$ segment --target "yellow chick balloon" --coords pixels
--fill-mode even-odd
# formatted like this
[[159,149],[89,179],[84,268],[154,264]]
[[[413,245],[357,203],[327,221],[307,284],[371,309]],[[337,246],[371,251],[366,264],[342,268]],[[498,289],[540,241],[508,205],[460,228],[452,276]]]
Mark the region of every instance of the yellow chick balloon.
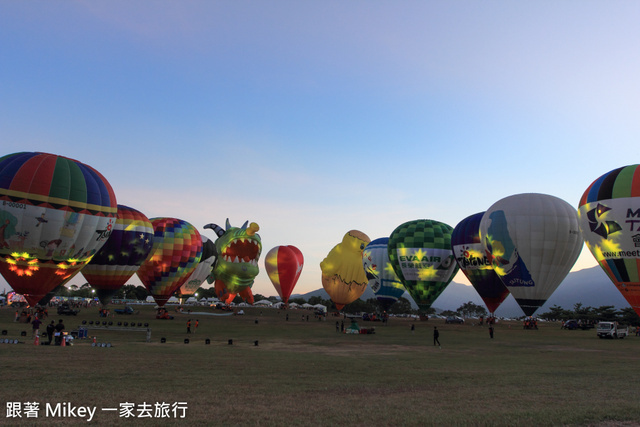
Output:
[[320,264],[322,275],[322,283],[324,288],[339,311],[346,305],[358,299],[365,292],[368,281],[362,262],[362,252],[370,241],[370,238],[362,232],[357,230],[351,230],[344,235],[342,242],[334,247]]

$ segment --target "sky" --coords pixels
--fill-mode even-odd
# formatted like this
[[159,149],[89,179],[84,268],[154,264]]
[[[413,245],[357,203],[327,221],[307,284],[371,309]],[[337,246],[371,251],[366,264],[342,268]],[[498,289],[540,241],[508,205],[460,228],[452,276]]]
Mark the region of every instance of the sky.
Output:
[[[403,222],[424,218],[455,225],[467,216],[487,210],[494,202],[513,194],[533,192],[555,195],[577,208],[581,194],[595,179],[613,169],[635,163],[640,130],[640,51],[639,2],[562,1],[318,1],[240,0],[232,1],[37,1],[0,3],[0,155],[33,150],[71,157],[98,169],[113,186],[118,203],[134,207],[149,217],[178,217],[196,226],[207,237],[216,238],[205,223],[241,225],[247,220],[258,224],[264,249],[253,291],[266,296],[277,295],[262,264],[267,251],[278,245],[297,245],[306,261],[294,294],[322,288],[320,263],[349,230],[358,229],[373,239],[387,236]],[[573,271],[597,265],[585,246]],[[462,272],[453,281],[468,284]],[[85,283],[80,275],[69,284]]]

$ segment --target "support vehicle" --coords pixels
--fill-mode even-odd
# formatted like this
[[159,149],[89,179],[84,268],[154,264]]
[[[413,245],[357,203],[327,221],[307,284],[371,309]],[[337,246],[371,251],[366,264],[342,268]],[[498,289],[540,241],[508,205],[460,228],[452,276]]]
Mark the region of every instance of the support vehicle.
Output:
[[78,309],[74,309],[70,304],[65,302],[58,306],[57,313],[59,315],[77,315],[79,311]]
[[628,326],[622,326],[617,324],[617,322],[599,322],[597,329],[597,334],[599,338],[618,338],[622,339],[628,335],[629,331]]
[[124,308],[115,309],[114,312],[117,314],[126,314],[128,315],[137,313],[133,308],[129,306],[125,306]]

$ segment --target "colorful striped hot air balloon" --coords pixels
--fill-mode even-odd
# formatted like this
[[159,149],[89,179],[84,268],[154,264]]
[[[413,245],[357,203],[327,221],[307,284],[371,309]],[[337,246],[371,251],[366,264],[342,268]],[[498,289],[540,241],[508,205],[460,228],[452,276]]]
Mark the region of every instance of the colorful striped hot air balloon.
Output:
[[196,228],[187,222],[179,219],[162,217],[150,219],[154,229],[154,241],[150,256],[140,267],[136,273],[156,302],[162,308],[175,291],[181,287],[195,269],[200,260],[202,253],[202,239]]
[[118,205],[118,211],[117,220],[110,237],[102,248],[98,251],[87,265],[83,268],[81,273],[87,281],[96,291],[98,297],[103,305],[108,304],[113,296],[131,277],[148,257],[153,246],[154,232],[152,224],[144,214],[128,206]]
[[200,287],[203,282],[211,275],[216,258],[215,243],[207,237],[201,234],[203,249],[202,255],[199,263],[186,281],[176,292],[176,296],[181,299],[187,298],[193,296]]
[[83,267],[108,239],[116,222],[117,208],[116,197],[110,184],[101,174],[91,167],[72,159],[53,154],[28,152],[5,155],[0,161],[0,272],[15,291],[24,295],[30,305],[34,305],[45,297],[49,291],[67,282]]
[[587,246],[599,264],[636,313],[640,315],[640,165],[630,165],[613,170],[601,176],[589,186],[580,199],[578,211],[580,228]]

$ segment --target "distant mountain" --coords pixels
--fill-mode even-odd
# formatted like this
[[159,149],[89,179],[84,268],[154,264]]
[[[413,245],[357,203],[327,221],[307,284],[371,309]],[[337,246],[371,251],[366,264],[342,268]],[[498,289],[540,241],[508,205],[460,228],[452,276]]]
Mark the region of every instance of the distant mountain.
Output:
[[[554,305],[571,310],[577,303],[581,303],[584,307],[597,307],[610,305],[618,309],[629,307],[628,303],[599,266],[570,273],[548,300],[536,313],[540,314],[546,312]],[[448,310],[455,310],[465,303],[470,301],[478,305],[485,305],[473,287],[452,281],[444,291],[435,301],[433,305],[437,312]],[[496,311],[496,315],[500,317],[520,317],[524,314],[511,294]],[[313,296],[318,296],[324,299],[331,299],[324,289],[321,288],[315,291],[304,294],[292,295],[292,298],[302,298],[306,300]],[[365,300],[376,297],[368,287],[361,299]],[[413,307],[418,308],[406,292],[404,297],[411,300]]]

